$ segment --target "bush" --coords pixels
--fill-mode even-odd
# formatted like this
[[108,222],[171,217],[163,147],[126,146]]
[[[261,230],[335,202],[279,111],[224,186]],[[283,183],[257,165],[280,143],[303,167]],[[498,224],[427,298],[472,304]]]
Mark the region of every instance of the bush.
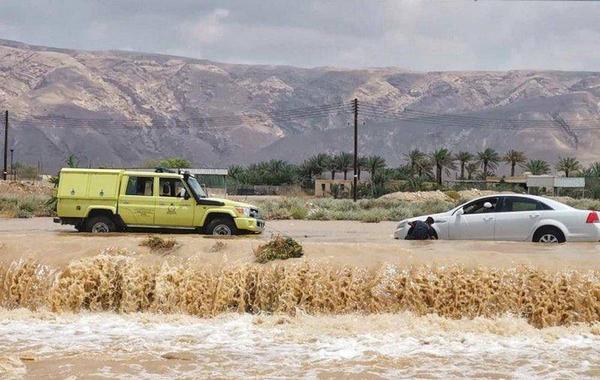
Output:
[[281,235],[277,235],[267,243],[259,246],[254,252],[257,263],[265,263],[276,259],[283,260],[291,258],[298,258],[303,256],[303,249],[301,245],[293,239],[289,237],[282,237]]
[[370,223],[378,223],[385,219],[386,215],[383,211],[379,210],[370,210],[365,212],[361,215],[360,220],[361,222]]
[[10,194],[8,195],[0,196],[0,215],[6,217],[21,217],[44,216],[49,216],[56,215],[52,205],[48,203],[48,197],[36,195],[20,195]]
[[570,200],[565,201],[569,206],[584,210],[594,210],[599,211],[600,209],[600,200],[588,199],[574,199]]
[[15,216],[17,218],[29,218],[33,217],[33,216],[32,212],[25,209],[20,209],[16,211]]
[[176,240],[171,238],[167,239],[164,239],[158,236],[149,236],[143,240],[138,245],[148,247],[151,251],[164,250],[168,250],[172,248],[177,244]]
[[461,196],[459,192],[458,191],[450,190],[448,191],[446,191],[445,194],[456,202],[458,202],[461,198]]

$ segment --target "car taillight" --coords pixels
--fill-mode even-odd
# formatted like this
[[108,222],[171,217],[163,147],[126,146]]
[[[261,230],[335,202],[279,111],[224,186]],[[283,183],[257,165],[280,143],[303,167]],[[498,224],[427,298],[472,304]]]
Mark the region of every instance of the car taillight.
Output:
[[593,211],[589,213],[586,220],[586,223],[596,223],[600,222],[600,219],[597,213],[598,212]]

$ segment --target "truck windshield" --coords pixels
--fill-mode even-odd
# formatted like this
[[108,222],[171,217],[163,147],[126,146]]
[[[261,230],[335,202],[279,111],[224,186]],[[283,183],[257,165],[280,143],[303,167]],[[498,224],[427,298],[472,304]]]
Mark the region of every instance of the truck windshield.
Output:
[[205,198],[208,196],[207,195],[203,188],[202,188],[194,176],[189,176],[187,180],[188,185],[192,188],[190,189],[201,198]]

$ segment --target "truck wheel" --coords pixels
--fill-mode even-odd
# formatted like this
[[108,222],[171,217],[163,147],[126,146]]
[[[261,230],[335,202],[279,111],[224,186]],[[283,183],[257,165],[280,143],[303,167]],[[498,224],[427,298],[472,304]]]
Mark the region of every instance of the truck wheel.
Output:
[[236,227],[232,220],[223,218],[217,218],[210,222],[206,230],[208,234],[225,236],[236,235],[238,232]]
[[94,216],[88,219],[86,223],[86,231],[93,233],[105,233],[112,232],[116,231],[116,227],[112,219],[107,216],[101,215],[97,215],[99,216]]

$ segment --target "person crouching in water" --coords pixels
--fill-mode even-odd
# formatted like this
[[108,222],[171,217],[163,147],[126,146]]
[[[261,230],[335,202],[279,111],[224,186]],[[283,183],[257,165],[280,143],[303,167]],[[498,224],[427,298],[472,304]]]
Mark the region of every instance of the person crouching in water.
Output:
[[428,216],[425,222],[418,220],[409,223],[410,227],[408,232],[405,238],[407,240],[437,240],[438,238],[437,233],[432,226],[434,223],[434,219]]

